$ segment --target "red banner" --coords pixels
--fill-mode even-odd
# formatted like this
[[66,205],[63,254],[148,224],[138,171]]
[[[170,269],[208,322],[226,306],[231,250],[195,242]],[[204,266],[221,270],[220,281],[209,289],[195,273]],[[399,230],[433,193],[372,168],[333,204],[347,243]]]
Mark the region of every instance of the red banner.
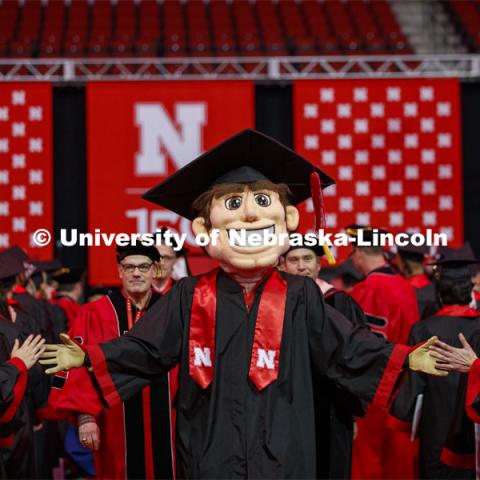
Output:
[[[206,150],[242,129],[254,127],[254,91],[252,82],[188,82],[179,82],[91,83],[87,84],[88,184],[88,217],[89,231],[94,234],[96,228],[105,233],[143,233],[155,231],[158,227],[166,225],[174,231],[188,234],[187,247],[193,246],[194,237],[191,231],[190,222],[169,211],[157,207],[141,199],[141,195],[148,189],[170,175]],[[89,248],[89,283],[113,285],[119,283],[115,263],[114,245]]]
[[[393,233],[404,231],[424,231],[427,227],[436,232],[446,232],[451,246],[459,246],[463,241],[463,216],[460,129],[459,83],[456,79],[409,79],[405,80],[368,80],[298,81],[294,83],[295,149],[336,179],[337,185],[324,190],[330,231],[335,232],[352,223],[388,228]],[[305,231],[312,227],[311,215],[303,215],[302,227]],[[311,205],[307,203],[303,211],[311,211]]]
[[[51,242],[42,248],[34,241],[34,232],[40,229],[44,229],[51,234],[53,227],[52,205],[53,201],[52,176],[52,115],[51,111],[52,97],[52,89],[50,84],[18,83],[2,83],[0,90],[0,192],[0,250],[16,244],[23,248],[33,259],[50,259],[53,254]],[[40,243],[47,241],[46,232],[35,237]]]

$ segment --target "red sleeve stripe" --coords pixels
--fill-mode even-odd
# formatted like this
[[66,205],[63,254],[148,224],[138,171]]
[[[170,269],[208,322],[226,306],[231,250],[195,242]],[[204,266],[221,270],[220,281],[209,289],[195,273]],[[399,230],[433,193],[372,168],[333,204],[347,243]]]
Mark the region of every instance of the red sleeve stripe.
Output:
[[461,454],[453,452],[445,447],[444,447],[441,454],[441,462],[449,466],[454,468],[465,469],[475,469],[475,454]]
[[411,349],[412,348],[404,345],[396,344],[391,354],[377,389],[372,403],[381,408],[387,408],[394,388],[397,382],[399,376],[403,368],[406,356],[410,353]]
[[412,424],[409,421],[401,420],[391,415],[389,415],[387,421],[387,428],[400,432],[403,432],[409,434],[411,433]]
[[480,359],[476,359],[473,364],[468,375],[468,381],[466,399],[466,411],[468,416],[472,421],[476,423],[480,423],[480,416],[472,405],[477,398],[480,392]]
[[28,377],[27,372],[27,368],[24,362],[20,358],[15,357],[6,362],[8,364],[14,365],[17,369],[19,371],[19,375],[14,386],[13,391],[13,399],[11,403],[5,412],[0,418],[0,423],[7,423],[13,420],[17,409],[23,398],[25,391]]
[[120,403],[121,399],[110,375],[103,351],[101,349],[98,345],[92,345],[87,347],[88,354],[90,359],[92,368],[99,385],[101,389],[104,400],[111,406]]

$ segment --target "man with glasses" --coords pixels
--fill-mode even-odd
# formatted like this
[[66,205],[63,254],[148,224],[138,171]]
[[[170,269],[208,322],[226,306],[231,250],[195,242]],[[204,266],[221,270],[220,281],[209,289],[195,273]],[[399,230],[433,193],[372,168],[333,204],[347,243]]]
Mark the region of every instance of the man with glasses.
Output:
[[[54,389],[49,402],[59,417],[69,417],[78,423],[80,443],[94,451],[96,478],[173,478],[171,439],[171,422],[169,373],[158,377],[148,386],[128,400],[112,408],[104,409],[92,384],[88,372],[82,368],[69,372],[68,377],[62,372],[55,377]],[[123,288],[83,306],[69,333],[79,344],[97,344],[120,336],[129,331],[144,313],[159,299],[160,295],[152,290],[152,283],[156,275],[160,256],[155,246],[129,245],[125,247],[117,247],[118,272]]]

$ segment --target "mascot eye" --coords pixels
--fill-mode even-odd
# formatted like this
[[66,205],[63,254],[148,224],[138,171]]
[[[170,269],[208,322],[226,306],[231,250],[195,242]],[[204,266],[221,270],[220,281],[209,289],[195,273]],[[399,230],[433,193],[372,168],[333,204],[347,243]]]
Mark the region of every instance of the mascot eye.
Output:
[[225,205],[228,210],[235,210],[241,207],[242,199],[240,196],[234,196],[236,197],[232,197],[228,198],[225,202]]
[[271,199],[269,195],[262,193],[260,193],[255,195],[255,200],[258,205],[264,207],[268,207],[271,203]]

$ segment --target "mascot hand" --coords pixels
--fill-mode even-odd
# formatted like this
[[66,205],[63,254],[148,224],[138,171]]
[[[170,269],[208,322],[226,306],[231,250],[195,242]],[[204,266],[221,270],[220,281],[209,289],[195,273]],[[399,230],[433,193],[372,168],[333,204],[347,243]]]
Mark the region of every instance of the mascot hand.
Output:
[[54,366],[46,370],[46,373],[51,375],[61,371],[83,366],[85,358],[85,353],[80,346],[67,335],[63,333],[59,335],[64,345],[58,344],[47,344],[45,350],[40,357],[42,359],[38,362],[43,365],[52,365]]

